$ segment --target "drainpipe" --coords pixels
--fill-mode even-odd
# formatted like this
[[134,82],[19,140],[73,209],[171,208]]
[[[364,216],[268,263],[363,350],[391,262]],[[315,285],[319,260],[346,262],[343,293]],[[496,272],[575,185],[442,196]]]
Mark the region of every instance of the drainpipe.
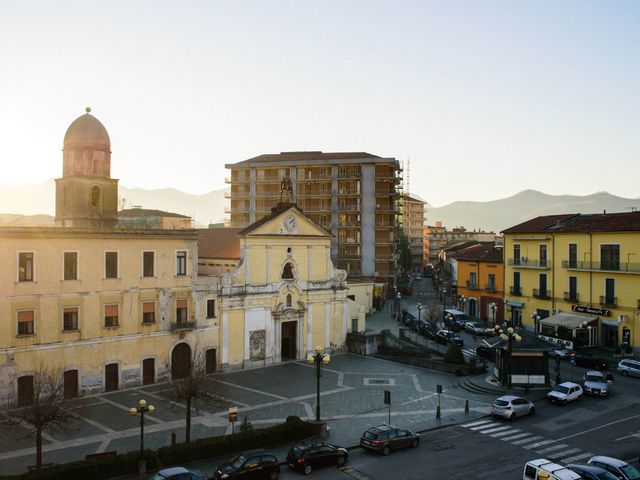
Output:
[[556,296],[555,298],[555,267],[556,265],[555,261],[556,257],[555,244],[555,236],[552,232],[552,305],[551,314],[555,313]]
[[589,270],[589,305],[591,306],[593,305],[592,300],[592,273],[593,275],[592,266],[592,234],[591,232],[587,232],[589,236],[590,239],[589,244],[589,253],[590,257]]

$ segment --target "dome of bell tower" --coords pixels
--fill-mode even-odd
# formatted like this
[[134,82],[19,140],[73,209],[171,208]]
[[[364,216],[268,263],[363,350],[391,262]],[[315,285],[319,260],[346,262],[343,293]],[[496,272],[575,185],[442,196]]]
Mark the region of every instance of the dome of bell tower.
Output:
[[79,145],[79,144],[110,148],[110,139],[107,131],[103,124],[96,118],[90,114],[92,108],[86,107],[85,114],[79,117],[71,123],[66,132],[64,138],[64,147]]

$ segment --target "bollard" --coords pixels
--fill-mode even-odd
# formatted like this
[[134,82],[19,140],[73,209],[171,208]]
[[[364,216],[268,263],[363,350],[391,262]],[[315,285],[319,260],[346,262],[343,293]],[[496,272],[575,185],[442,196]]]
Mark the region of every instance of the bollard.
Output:
[[464,413],[469,413],[469,401],[467,400],[465,400]]
[[171,446],[174,447],[175,447],[176,443],[176,435],[175,431],[171,433]]
[[438,406],[440,405],[436,406],[436,418],[440,418],[441,414],[440,416],[440,406]]

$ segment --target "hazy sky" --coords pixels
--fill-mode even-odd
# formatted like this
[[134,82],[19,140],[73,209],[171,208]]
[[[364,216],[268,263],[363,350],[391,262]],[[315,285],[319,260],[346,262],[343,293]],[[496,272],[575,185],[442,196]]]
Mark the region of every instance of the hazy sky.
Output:
[[112,143],[112,176],[128,187],[156,188],[172,187],[196,194],[224,187],[225,165],[258,155],[289,150],[360,151],[411,161],[410,189],[437,207],[455,200],[492,200],[530,188],[553,194],[586,194],[605,190],[621,196],[637,197],[640,165],[640,1],[414,1],[175,1],[34,2],[13,0],[0,3],[0,127],[3,184],[41,183],[62,174],[62,142],[67,126],[89,106],[108,129]]

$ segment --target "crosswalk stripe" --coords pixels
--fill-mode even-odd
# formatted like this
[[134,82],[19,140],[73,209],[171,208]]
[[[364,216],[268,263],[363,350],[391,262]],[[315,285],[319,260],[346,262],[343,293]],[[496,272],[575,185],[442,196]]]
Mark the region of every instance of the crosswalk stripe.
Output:
[[461,425],[462,427],[467,428],[474,426],[475,426],[488,423],[491,421],[487,420],[480,420],[482,421],[478,421],[466,424]]
[[536,452],[541,454],[562,448],[565,448],[569,446],[565,444],[557,444],[550,447],[542,449],[543,450],[536,450]]
[[486,434],[492,433],[493,432],[497,432],[503,430],[511,428],[507,426],[500,426],[502,427],[491,428],[484,430],[479,430],[479,433]]
[[500,437],[506,435],[514,434],[518,432],[521,432],[521,430],[512,428],[512,429],[505,431],[497,433],[492,434],[489,436],[494,437]]
[[509,442],[512,443],[514,445],[521,445],[526,443],[533,442],[539,440],[540,440],[544,437],[540,436],[531,436],[531,437],[520,440],[515,441],[513,442]]
[[526,446],[523,448],[530,449],[536,448],[538,447],[552,443],[556,442],[556,440],[550,439],[551,440],[546,440],[538,442]]
[[487,423],[489,424],[478,426],[472,427],[469,429],[474,431],[478,430],[481,430],[486,428],[490,428],[496,426],[500,425],[499,424],[495,422],[494,422]]
[[556,459],[562,459],[567,456],[569,456],[576,453],[581,452],[581,450],[577,448],[573,448],[573,449],[566,450],[558,453],[553,453],[549,455],[551,458]]
[[593,456],[593,453],[589,452],[585,452],[583,453],[569,457],[563,459],[563,462],[570,463],[584,459]]
[[506,441],[514,440],[520,438],[531,435],[529,432],[524,432],[526,433],[522,433],[508,437],[501,438],[501,440]]

